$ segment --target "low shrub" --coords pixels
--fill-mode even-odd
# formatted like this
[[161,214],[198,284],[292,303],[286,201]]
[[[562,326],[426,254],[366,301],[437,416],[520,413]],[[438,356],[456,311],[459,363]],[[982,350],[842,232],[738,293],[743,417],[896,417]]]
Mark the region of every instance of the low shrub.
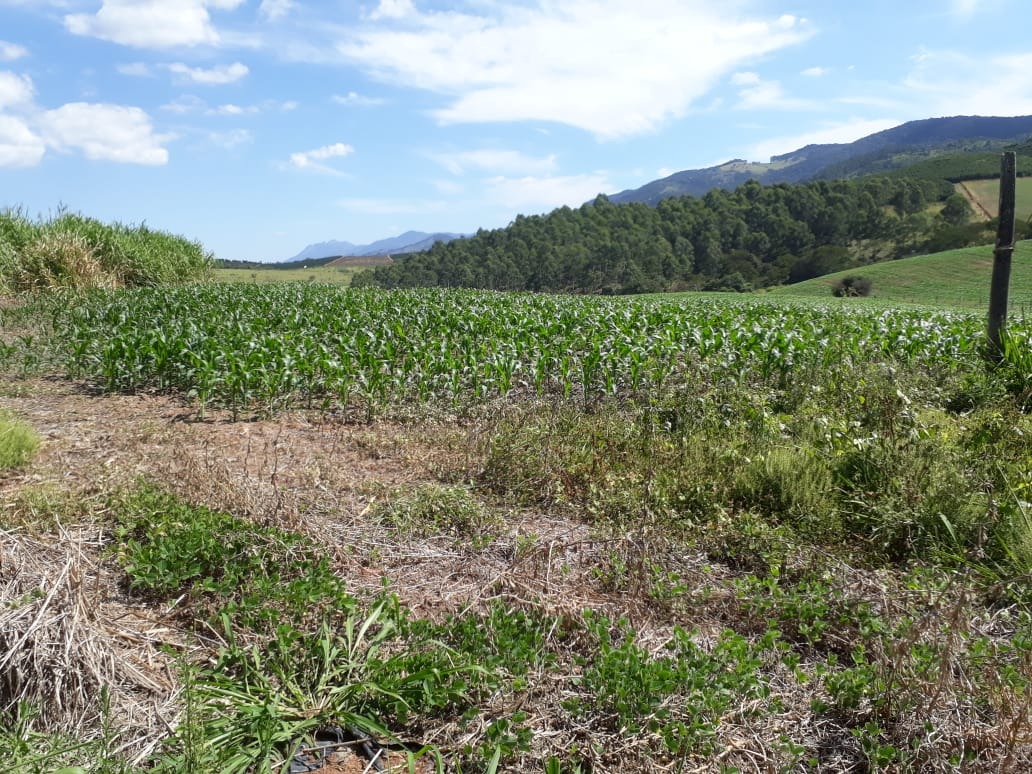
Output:
[[869,296],[872,290],[872,283],[870,279],[859,276],[846,276],[836,281],[832,288],[832,294],[836,297],[865,297]]

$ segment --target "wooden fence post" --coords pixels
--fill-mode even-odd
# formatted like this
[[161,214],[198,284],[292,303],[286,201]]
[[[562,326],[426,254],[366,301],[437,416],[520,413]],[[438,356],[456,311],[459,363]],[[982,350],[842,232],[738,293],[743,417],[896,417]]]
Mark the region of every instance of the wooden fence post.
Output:
[[990,290],[988,325],[988,340],[987,357],[994,362],[1000,362],[1003,355],[1001,338],[1006,319],[1012,258],[1014,247],[1015,215],[1016,153],[1012,151],[1002,153],[999,201],[999,217]]

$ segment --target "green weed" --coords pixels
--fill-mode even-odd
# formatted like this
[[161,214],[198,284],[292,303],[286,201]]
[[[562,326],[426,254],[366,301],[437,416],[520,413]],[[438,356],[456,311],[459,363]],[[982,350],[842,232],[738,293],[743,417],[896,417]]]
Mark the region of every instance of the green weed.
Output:
[[29,425],[16,419],[6,412],[0,411],[0,471],[23,466],[29,462],[38,450],[40,443],[40,438]]

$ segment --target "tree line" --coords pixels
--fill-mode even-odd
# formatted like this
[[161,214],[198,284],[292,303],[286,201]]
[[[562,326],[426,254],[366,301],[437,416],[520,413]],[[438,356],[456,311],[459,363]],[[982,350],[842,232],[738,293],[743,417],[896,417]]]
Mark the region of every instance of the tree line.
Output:
[[505,228],[479,231],[472,237],[434,245],[429,251],[404,256],[392,264],[357,274],[352,284],[391,287],[435,286],[554,292],[617,294],[701,289],[743,291],[798,281],[847,268],[935,249],[965,246],[987,238],[986,223],[970,224],[971,209],[946,180],[873,178],[768,185],[750,181],[731,191],[716,188],[702,197],[687,196],[665,199],[653,208],[641,203],[613,204],[604,194],[578,208],[563,207],[541,216],[519,216]]

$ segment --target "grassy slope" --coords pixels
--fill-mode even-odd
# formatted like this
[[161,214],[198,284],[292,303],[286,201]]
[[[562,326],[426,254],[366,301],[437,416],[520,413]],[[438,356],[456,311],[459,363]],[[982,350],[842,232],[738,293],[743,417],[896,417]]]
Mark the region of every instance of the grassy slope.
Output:
[[[979,202],[994,218],[997,214],[999,198],[999,179],[994,179],[965,181],[963,185],[976,197]],[[1021,178],[1016,181],[1016,215],[1019,220],[1026,220],[1032,217],[1032,178]]]
[[[820,277],[769,291],[773,295],[831,298],[831,287],[842,276],[857,275],[869,278],[873,283],[872,298],[893,303],[912,303],[981,309],[988,307],[988,291],[992,267],[992,246],[980,246],[876,264]],[[1032,312],[1032,240],[1018,243],[1012,265],[1010,307],[1015,313]]]

